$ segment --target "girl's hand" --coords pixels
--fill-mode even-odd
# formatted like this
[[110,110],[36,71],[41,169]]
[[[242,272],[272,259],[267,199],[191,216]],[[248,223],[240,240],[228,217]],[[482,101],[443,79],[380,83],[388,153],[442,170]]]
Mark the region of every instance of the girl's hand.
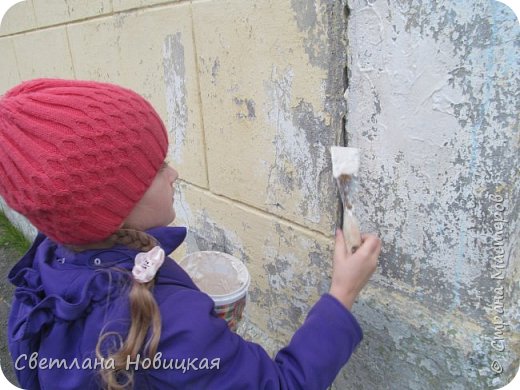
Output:
[[353,254],[347,250],[342,230],[338,228],[336,231],[335,246],[333,262],[332,280],[329,293],[339,300],[342,304],[350,310],[356,298],[362,289],[366,284],[375,270],[377,265],[377,260],[381,250],[381,241],[375,234],[361,234],[361,245]]

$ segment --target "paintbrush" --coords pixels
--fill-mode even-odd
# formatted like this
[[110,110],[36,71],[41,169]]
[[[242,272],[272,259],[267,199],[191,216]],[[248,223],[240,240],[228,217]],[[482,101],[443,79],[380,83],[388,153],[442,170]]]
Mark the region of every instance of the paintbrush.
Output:
[[348,250],[353,251],[361,245],[361,239],[358,222],[353,212],[353,207],[351,201],[359,168],[359,148],[347,147],[331,146],[331,154],[333,173],[334,178],[336,179],[342,202],[343,208],[343,233]]

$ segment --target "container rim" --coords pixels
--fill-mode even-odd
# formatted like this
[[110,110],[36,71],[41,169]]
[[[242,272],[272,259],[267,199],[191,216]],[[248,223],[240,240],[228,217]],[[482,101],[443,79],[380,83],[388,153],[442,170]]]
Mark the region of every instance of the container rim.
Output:
[[182,259],[177,262],[182,268],[182,263],[188,259],[192,256],[203,253],[208,254],[215,254],[222,255],[239,264],[239,266],[244,270],[247,277],[245,283],[241,285],[238,289],[227,294],[210,294],[201,290],[203,292],[212,298],[216,306],[225,305],[235,302],[245,296],[249,288],[251,279],[250,274],[244,262],[238,258],[232,255],[225,252],[217,251],[196,251],[185,255]]

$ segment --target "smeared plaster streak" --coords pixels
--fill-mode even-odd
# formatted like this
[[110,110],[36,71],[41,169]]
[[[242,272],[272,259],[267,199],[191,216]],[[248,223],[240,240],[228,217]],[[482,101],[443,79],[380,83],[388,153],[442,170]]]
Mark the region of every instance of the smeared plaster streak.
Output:
[[[175,196],[176,202],[176,212],[178,221],[187,225],[192,234],[198,235],[200,237],[206,239],[207,243],[219,246],[218,250],[235,255],[245,253],[243,244],[240,238],[234,231],[228,230],[223,227],[215,221],[215,217],[211,217],[209,212],[204,208],[197,208],[194,212],[193,206],[188,199],[186,194],[191,191],[200,193],[198,194],[212,197],[211,203],[218,201],[226,204],[231,205],[231,201],[225,199],[219,196],[212,195],[208,190],[201,189],[186,182],[179,182],[178,189]],[[198,250],[208,250],[210,249],[199,247],[194,247],[190,243],[189,248],[191,251]],[[217,216],[220,210],[214,210]],[[229,252],[232,248],[233,252]],[[243,261],[243,257],[239,256]]]
[[[413,370],[399,381],[411,388],[427,388],[440,383],[439,374],[451,387],[461,375],[468,384],[505,384],[514,362],[518,362],[518,334],[511,328],[507,334],[507,355],[498,357],[504,365],[504,376],[494,376],[488,364],[494,354],[489,343],[493,336],[492,313],[493,289],[501,284],[509,293],[503,318],[518,318],[520,312],[514,298],[518,296],[518,283],[508,274],[502,281],[493,280],[493,204],[488,195],[502,195],[504,226],[501,234],[507,268],[519,269],[514,253],[517,246],[519,188],[515,185],[518,171],[511,168],[518,165],[518,127],[516,91],[520,82],[518,64],[520,30],[517,21],[497,2],[445,1],[420,3],[404,0],[395,3],[378,0],[369,2],[350,0],[349,37],[349,89],[346,94],[351,145],[361,148],[367,158],[360,173],[360,184],[370,196],[359,200],[360,219],[372,219],[384,242],[379,271],[372,280],[389,291],[397,291],[409,297],[412,312],[428,308],[439,315],[439,322],[454,321],[445,342],[446,351],[436,350],[433,343],[442,327],[425,323],[417,330],[417,321],[404,312],[392,319],[404,323],[403,328],[391,333],[396,339],[411,329],[418,334],[397,345],[398,354]],[[374,312],[381,303],[379,299],[361,316],[374,328],[389,327],[388,319],[376,318]],[[384,358],[381,362],[389,376],[404,372],[407,367],[399,362],[388,363]],[[471,318],[478,328],[458,322],[457,318]],[[425,356],[421,351],[430,346],[438,355]],[[378,339],[382,348],[392,349],[385,339]],[[464,334],[465,339],[451,337]],[[460,353],[461,343],[467,348]]]
[[[372,221],[375,231],[381,232],[384,245],[379,270],[372,280],[390,291],[399,291],[412,297],[416,307],[425,305],[440,308],[445,316],[472,318],[483,330],[469,329],[454,320],[451,332],[464,332],[468,338],[478,334],[487,340],[476,345],[470,362],[458,351],[461,338],[446,343],[451,353],[444,353],[444,360],[417,355],[437,363],[416,365],[418,374],[434,383],[433,367],[453,367],[479,383],[491,383],[490,365],[481,356],[490,356],[489,338],[493,336],[489,307],[496,282],[490,278],[492,262],[490,235],[493,228],[489,194],[501,194],[504,198],[504,249],[510,262],[514,260],[515,234],[518,230],[517,205],[518,191],[512,166],[518,165],[518,119],[509,113],[518,113],[518,101],[513,98],[518,85],[518,47],[510,37],[519,37],[518,23],[513,23],[507,13],[498,11],[499,5],[470,7],[454,2],[425,3],[407,2],[406,11],[395,11],[398,5],[378,0],[371,4],[377,11],[369,11],[364,1],[352,1],[349,32],[351,75],[347,92],[349,138],[351,146],[360,147],[365,157],[360,174],[360,185],[370,195],[355,205],[360,219]],[[513,303],[519,286],[509,278],[501,283],[511,292],[504,318],[518,317],[520,311]],[[511,328],[508,334],[508,355],[502,357],[503,364],[511,364],[518,355],[518,329]],[[438,334],[438,328],[425,326],[419,333],[420,340],[408,339],[418,351],[430,342],[431,334]],[[369,30],[367,25],[377,20],[383,24],[383,36],[366,37],[381,31],[377,26]],[[414,354],[409,344],[395,344],[399,354]],[[405,369],[398,364],[382,362],[387,370]],[[421,381],[410,375],[411,388],[418,388]],[[374,313],[366,312],[366,321],[372,323]]]
[[[384,388],[382,380],[391,378],[397,384],[409,383],[409,388],[437,388],[434,384],[443,383],[450,388],[455,388],[452,384],[457,383],[464,389],[484,375],[493,376],[485,354],[480,353],[489,342],[485,326],[469,318],[463,317],[458,313],[439,312],[434,308],[417,304],[414,299],[371,283],[363,292],[353,309],[357,318],[370,318],[370,326],[364,324],[365,337],[371,342],[362,344],[357,353],[363,361],[368,360],[377,367],[387,359],[389,354],[395,359],[382,375],[380,368],[374,372],[376,376],[374,388]],[[475,365],[483,368],[479,371],[469,371],[459,362],[459,356],[464,356],[465,361],[470,361]],[[377,347],[385,352],[374,355],[369,349]],[[344,382],[340,378],[336,383],[340,384]],[[474,337],[474,335],[485,335],[482,337]],[[347,369],[345,380],[349,377]]]
[[186,141],[186,132],[188,120],[188,114],[186,100],[185,70],[184,59],[184,48],[182,42],[182,34],[179,32],[173,35],[169,35],[165,38],[163,48],[163,59],[164,75],[166,91],[166,104],[168,124],[173,132],[174,138],[170,144],[171,151],[173,160],[177,163],[183,163],[183,157],[182,151]]
[[300,206],[304,218],[316,223],[320,222],[321,208],[320,200],[321,198],[318,178],[320,173],[327,168],[326,151],[324,145],[318,144],[311,144],[306,137],[305,130],[294,124],[296,114],[291,106],[292,84],[294,73],[291,68],[286,68],[282,73],[277,67],[273,66],[270,80],[264,84],[270,98],[266,109],[268,120],[276,129],[275,148],[275,162],[272,166],[268,181],[267,196],[266,203],[275,204],[277,197],[276,191],[281,181],[288,191],[293,191],[296,180],[301,188],[302,199]]
[[[493,101],[493,97],[491,94],[491,82],[493,75],[493,61],[495,57],[495,45],[489,44],[486,50],[485,63],[485,75],[482,90],[481,102],[478,106],[477,117],[477,121],[471,128],[471,150],[469,162],[469,179],[473,184],[477,168],[479,164],[477,160],[481,150],[479,139],[487,131],[483,123],[486,117],[486,113],[490,112],[490,106]],[[456,260],[454,284],[455,288],[455,299],[452,306],[454,308],[460,305],[460,295],[459,290],[462,288],[461,283],[461,275],[463,271],[466,241],[466,237],[465,233],[468,226],[467,213],[462,218],[460,230],[458,255]],[[490,41],[494,41],[497,39],[495,23],[491,23]],[[495,1],[491,1],[489,5],[491,9],[492,18],[497,18]]]
[[[382,145],[375,150],[384,151],[382,157],[389,158],[398,151],[403,151],[411,156],[405,159],[412,165],[417,158],[430,154],[431,146],[441,147],[446,140],[447,132],[454,125],[439,126],[438,130],[430,132],[427,142],[418,142],[419,137],[403,133],[403,130],[412,130],[409,120],[413,115],[403,115],[403,110],[397,109],[397,107],[412,107],[410,114],[420,114],[423,119],[426,112],[419,106],[411,105],[407,102],[395,104],[396,108],[388,107],[387,101],[387,109],[381,113],[377,126],[382,126],[388,123],[395,123],[385,127],[387,135],[381,140],[392,139],[391,143],[385,142],[384,149]],[[382,40],[378,37],[366,40],[369,44],[369,49],[363,40],[364,55],[370,55],[372,59],[369,66],[360,66],[359,71],[365,70],[365,77],[372,89],[374,88],[373,77],[370,73],[383,65],[386,74],[392,74],[394,67],[392,60],[395,56],[395,65],[399,64],[403,67],[403,62],[408,58],[408,62],[417,60],[417,57],[400,57],[398,49],[384,56],[380,55],[382,47],[378,51],[377,44]],[[419,82],[421,75],[431,74],[427,77],[435,76],[436,72],[413,71],[413,69],[427,69],[434,54],[432,49],[432,56],[426,55],[420,57],[422,62],[403,70],[410,71],[409,78],[390,78],[392,90],[388,90],[395,96],[402,96],[404,100],[424,85],[432,84],[433,80],[429,81],[423,80]],[[442,78],[438,80],[437,86],[431,96],[435,98],[434,109],[447,113],[454,117],[452,106],[453,102],[463,101],[463,93],[460,91],[454,94],[455,91],[446,84],[447,77],[439,74]],[[366,7],[355,13],[353,24],[355,20],[363,11],[367,16],[378,13]],[[424,50],[428,50],[428,47],[435,48],[434,44],[424,42],[419,45]],[[429,177],[428,181],[435,177],[433,173],[421,172],[425,178]],[[356,107],[355,96],[351,96],[350,107]],[[454,266],[454,275],[460,275],[460,267]],[[381,27],[373,27],[374,34],[380,34]],[[415,146],[408,145],[410,139],[417,142]],[[370,44],[376,44],[376,49],[370,49]],[[375,138],[373,143],[377,145],[380,141]],[[407,73],[399,70],[398,74],[402,75]],[[432,115],[432,123],[438,122]],[[374,21],[381,18],[373,16]],[[438,151],[447,154],[442,149]],[[423,121],[428,124],[428,119]],[[464,253],[459,250],[459,255]],[[365,50],[371,50],[368,54]],[[384,61],[379,64],[380,60]]]
[[175,195],[175,206],[176,218],[189,227],[190,226],[194,226],[194,216],[187,199],[185,193],[185,188],[191,184],[186,183],[179,179],[177,182],[177,185]]

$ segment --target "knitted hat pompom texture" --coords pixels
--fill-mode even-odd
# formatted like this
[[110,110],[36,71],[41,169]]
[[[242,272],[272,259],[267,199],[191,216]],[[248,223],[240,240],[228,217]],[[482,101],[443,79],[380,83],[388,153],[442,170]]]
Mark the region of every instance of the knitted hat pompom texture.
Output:
[[0,194],[9,206],[23,215],[40,231],[57,243],[82,245],[104,240],[117,230],[151,185],[167,154],[168,137],[164,124],[154,109],[143,97],[128,89],[112,84],[100,82],[56,79],[34,79],[19,84],[0,97]]

